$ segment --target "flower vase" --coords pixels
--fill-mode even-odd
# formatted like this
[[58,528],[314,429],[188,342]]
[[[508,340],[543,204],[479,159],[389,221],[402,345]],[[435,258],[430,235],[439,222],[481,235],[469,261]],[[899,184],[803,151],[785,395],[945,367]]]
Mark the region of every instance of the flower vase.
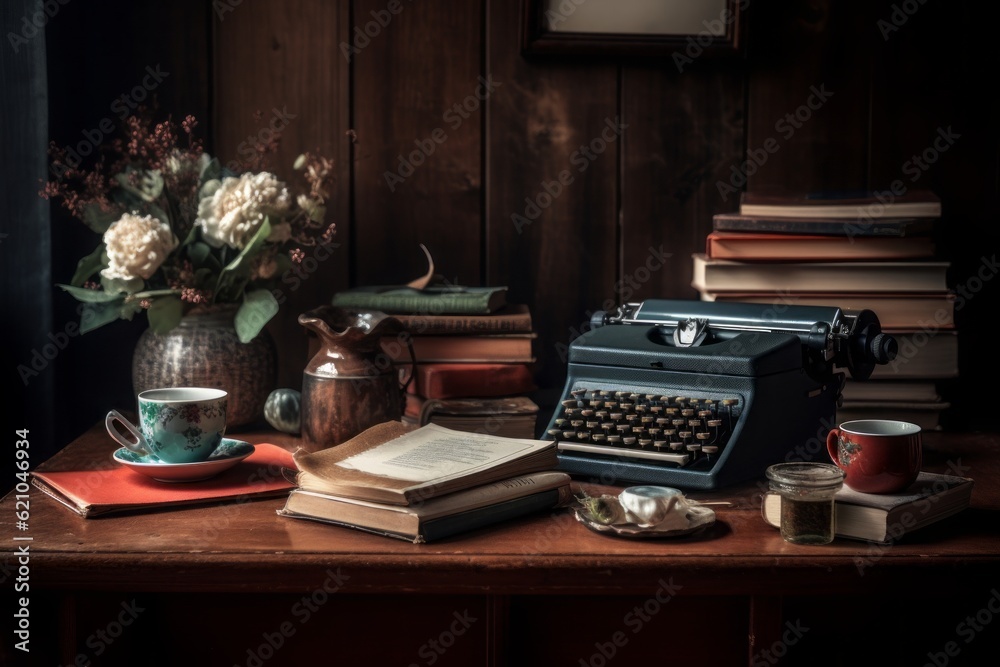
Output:
[[132,369],[133,387],[136,393],[155,388],[189,386],[219,388],[228,392],[227,428],[261,422],[268,394],[275,388],[277,372],[277,352],[273,337],[264,329],[249,343],[241,343],[235,328],[234,319],[238,306],[223,305],[199,308],[184,315],[178,325],[165,334],[158,334],[148,329],[141,334],[133,354]]

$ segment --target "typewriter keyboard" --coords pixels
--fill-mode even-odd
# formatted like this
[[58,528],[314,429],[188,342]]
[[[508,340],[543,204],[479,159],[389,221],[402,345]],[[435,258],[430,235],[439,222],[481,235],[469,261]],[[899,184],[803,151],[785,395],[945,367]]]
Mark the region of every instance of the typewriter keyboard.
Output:
[[547,433],[555,440],[560,451],[574,451],[654,461],[684,467],[710,468],[726,444],[738,420],[742,404],[740,398],[705,398],[630,391],[592,389],[574,389],[561,403]]

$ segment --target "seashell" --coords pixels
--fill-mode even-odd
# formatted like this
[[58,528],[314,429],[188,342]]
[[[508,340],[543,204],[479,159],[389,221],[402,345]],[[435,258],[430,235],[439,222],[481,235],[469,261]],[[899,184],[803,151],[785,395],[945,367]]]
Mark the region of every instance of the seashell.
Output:
[[301,391],[289,388],[279,388],[272,391],[267,398],[264,407],[264,417],[271,426],[280,431],[292,434],[299,434],[301,426]]
[[657,486],[634,486],[624,489],[618,496],[619,502],[633,522],[642,527],[682,528],[688,525],[687,513],[689,504],[683,493],[677,489]]

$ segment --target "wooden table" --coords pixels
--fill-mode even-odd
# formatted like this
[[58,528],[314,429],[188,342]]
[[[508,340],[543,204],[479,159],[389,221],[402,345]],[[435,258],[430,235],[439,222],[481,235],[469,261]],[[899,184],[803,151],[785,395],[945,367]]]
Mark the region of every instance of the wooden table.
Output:
[[[640,542],[596,534],[577,523],[566,509],[517,520],[433,544],[419,545],[342,528],[277,516],[278,499],[84,520],[34,489],[31,494],[31,532],[28,590],[30,617],[30,664],[263,665],[315,664],[432,665],[778,664],[981,664],[1000,650],[1000,434],[925,434],[925,469],[942,472],[957,464],[977,481],[970,510],[886,548],[842,539],[821,547],[792,546],[761,519],[759,488],[756,482],[690,497],[731,500],[733,507],[717,507],[718,522],[705,536]],[[111,443],[100,424],[40,466],[50,470],[110,466]],[[0,510],[2,575],[7,586],[19,579],[14,495],[7,495]],[[14,648],[16,623],[8,604],[1,662],[10,665],[27,656]],[[296,438],[272,432],[244,432],[234,437],[295,449]],[[579,482],[591,494],[610,489]]]

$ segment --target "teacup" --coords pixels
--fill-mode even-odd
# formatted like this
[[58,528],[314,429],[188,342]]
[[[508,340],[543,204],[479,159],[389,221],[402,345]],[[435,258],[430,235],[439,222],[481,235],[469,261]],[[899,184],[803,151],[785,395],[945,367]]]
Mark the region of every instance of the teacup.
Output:
[[853,490],[865,493],[886,494],[899,492],[911,485],[919,474],[922,464],[922,450],[921,429],[918,425],[903,421],[883,419],[846,421],[828,433],[826,442],[829,455],[834,463],[845,472],[844,484]]
[[[106,416],[106,428],[113,439],[123,446],[142,456],[153,457],[165,463],[188,463],[204,461],[209,458],[219,445],[225,433],[228,398],[227,392],[221,389],[196,387],[149,389],[138,394],[139,426],[135,426],[116,410],[111,410]],[[116,421],[134,438],[130,440],[115,427]]]

